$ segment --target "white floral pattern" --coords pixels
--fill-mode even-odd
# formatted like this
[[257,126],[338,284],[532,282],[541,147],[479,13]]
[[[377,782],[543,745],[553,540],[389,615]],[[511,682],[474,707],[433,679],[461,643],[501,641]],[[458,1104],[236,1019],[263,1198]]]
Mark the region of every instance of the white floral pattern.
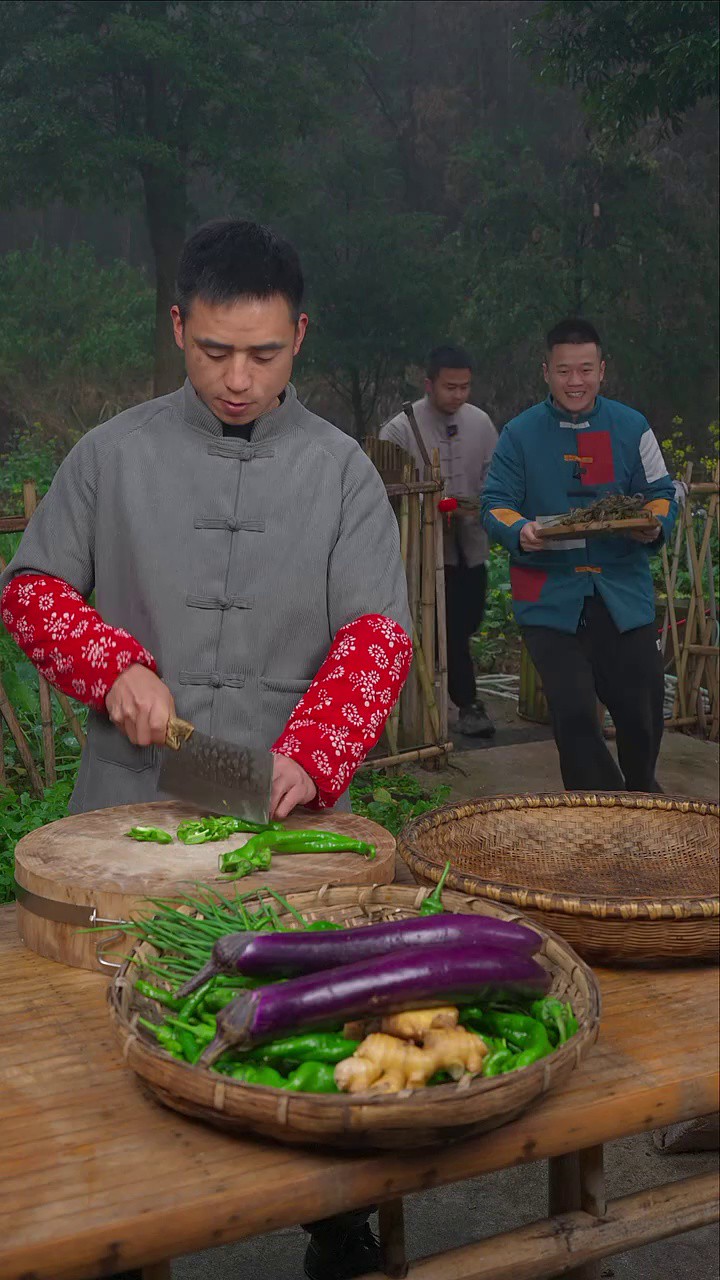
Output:
[[3,623],[18,644],[52,685],[71,696],[88,703],[98,710],[104,709],[106,695],[119,675],[130,666],[137,663],[157,671],[153,656],[124,629],[109,626],[70,584],[48,575],[20,575],[9,582],[2,595],[1,612]]
[[331,807],[350,783],[353,775],[379,737],[407,676],[412,658],[412,644],[403,629],[391,619],[375,615],[367,615],[345,625],[337,634],[328,656],[310,687],[300,700],[284,731],[271,750],[296,760],[317,784],[317,796],[313,806],[321,809]]

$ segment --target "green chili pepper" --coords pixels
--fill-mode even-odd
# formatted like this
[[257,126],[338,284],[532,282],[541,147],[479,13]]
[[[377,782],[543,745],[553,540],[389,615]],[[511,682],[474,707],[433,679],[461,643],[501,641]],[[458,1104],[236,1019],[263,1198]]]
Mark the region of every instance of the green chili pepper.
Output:
[[203,1004],[206,998],[212,990],[214,985],[214,978],[210,978],[188,997],[182,1004],[179,1012],[182,1019],[187,1022],[192,1018],[195,1013]]
[[135,826],[125,833],[125,835],[139,842],[155,842],[161,844],[170,844],[174,841],[171,834],[161,829],[150,826],[141,826]]
[[176,999],[167,991],[156,987],[143,979],[138,979],[135,984],[135,990],[140,994],[160,1004],[176,1011],[180,1009],[182,1001]]
[[334,1077],[334,1071],[332,1065],[326,1062],[307,1060],[288,1075],[285,1087],[293,1091],[316,1093],[334,1093],[338,1092]]
[[309,831],[293,830],[285,830],[277,832],[267,831],[252,837],[242,849],[244,856],[251,858],[257,850],[269,849],[281,853],[342,852],[344,851],[355,852],[371,859],[375,858],[375,847],[371,844],[336,833],[320,830]]
[[500,1049],[486,1057],[483,1064],[482,1073],[482,1077],[493,1077],[503,1073],[510,1068],[513,1061],[514,1056],[509,1049]]
[[211,1042],[215,1037],[215,1030],[203,1022],[189,1023],[182,1019],[173,1015],[168,1015],[166,1021],[181,1042],[183,1033],[188,1034],[203,1047]]
[[170,1028],[162,1024],[155,1024],[146,1019],[139,1018],[138,1023],[146,1028],[155,1036],[162,1048],[175,1057],[183,1059],[183,1052],[179,1040],[175,1037]]
[[442,904],[442,892],[450,870],[450,861],[447,861],[440,879],[436,887],[433,891],[423,902],[420,908],[420,916],[429,916],[443,912],[444,908]]
[[[577,1022],[573,1015],[571,1006],[551,997],[546,997],[533,1002],[530,1009],[532,1016],[538,1019],[545,1027],[554,1046],[565,1043],[571,1034],[577,1030]],[[568,1027],[571,1018],[574,1030]]]
[[271,1067],[250,1063],[234,1066],[230,1072],[231,1078],[245,1083],[263,1085],[272,1087],[283,1088],[287,1087],[287,1082],[279,1073]]
[[545,1026],[536,1019],[523,1014],[486,1012],[479,1021],[479,1030],[505,1039],[515,1048],[520,1050],[522,1061],[515,1064],[523,1066],[528,1065],[551,1052],[552,1048]]
[[342,930],[343,926],[334,922],[322,920],[311,922],[307,927],[307,931],[321,931]]
[[246,845],[232,851],[222,854],[219,859],[219,868],[222,873],[237,872],[238,877],[250,873],[253,869],[266,870],[271,866],[272,854],[270,848],[256,849],[246,852],[253,841],[248,841]]
[[277,1040],[253,1050],[252,1056],[265,1062],[292,1061],[299,1063],[310,1061],[334,1064],[352,1055],[358,1047],[360,1042],[349,1039],[340,1034],[330,1033],[310,1033]]
[[237,857],[237,850],[230,861],[230,855],[222,855],[218,861],[219,872],[227,875],[230,880],[240,879],[254,872],[256,868],[250,860]]
[[199,820],[189,820],[181,824],[177,830],[178,839],[184,843],[192,845],[216,841],[228,838],[234,834],[245,832],[256,834],[272,830],[280,830],[282,824],[277,823],[261,824],[228,815],[209,816]]

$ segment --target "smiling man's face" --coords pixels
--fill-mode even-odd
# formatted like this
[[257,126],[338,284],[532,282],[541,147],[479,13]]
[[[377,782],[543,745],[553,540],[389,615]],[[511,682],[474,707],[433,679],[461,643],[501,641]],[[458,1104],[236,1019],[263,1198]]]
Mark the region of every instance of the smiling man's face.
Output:
[[582,344],[567,343],[554,346],[543,367],[544,377],[557,407],[575,414],[589,413],[594,404],[604,377],[605,365],[598,347],[591,342]]
[[300,350],[308,322],[307,315],[301,314],[296,323],[285,296],[273,295],[267,298],[244,298],[228,304],[215,304],[194,298],[183,321],[178,308],[173,306],[171,313],[176,344],[184,351],[187,374],[197,394],[218,419],[228,425],[242,425],[252,422],[276,406],[280,395],[290,379],[294,357]]

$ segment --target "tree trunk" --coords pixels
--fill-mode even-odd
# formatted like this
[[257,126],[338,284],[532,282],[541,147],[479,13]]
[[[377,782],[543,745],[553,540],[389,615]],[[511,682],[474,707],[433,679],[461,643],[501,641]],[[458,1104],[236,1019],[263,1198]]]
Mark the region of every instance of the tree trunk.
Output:
[[354,435],[357,440],[361,440],[364,434],[365,426],[365,419],[359,370],[356,368],[350,368],[351,400],[354,424]]
[[175,343],[172,328],[170,309],[175,300],[175,278],[178,261],[186,234],[187,208],[187,192],[184,178],[171,182],[157,171],[148,169],[143,176],[147,223],[155,263],[156,285],[156,307],[154,353],[154,396],[160,396],[175,390],[182,384],[184,373],[182,356]]

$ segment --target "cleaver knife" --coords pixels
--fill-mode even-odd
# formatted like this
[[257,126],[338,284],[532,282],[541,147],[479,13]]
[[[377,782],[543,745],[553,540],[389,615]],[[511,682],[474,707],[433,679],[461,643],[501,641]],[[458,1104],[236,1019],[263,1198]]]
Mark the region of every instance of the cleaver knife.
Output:
[[189,722],[171,716],[168,723],[165,747],[159,778],[159,789],[203,810],[217,814],[226,814],[260,823],[268,823],[274,758],[269,751],[238,746],[200,732]]

